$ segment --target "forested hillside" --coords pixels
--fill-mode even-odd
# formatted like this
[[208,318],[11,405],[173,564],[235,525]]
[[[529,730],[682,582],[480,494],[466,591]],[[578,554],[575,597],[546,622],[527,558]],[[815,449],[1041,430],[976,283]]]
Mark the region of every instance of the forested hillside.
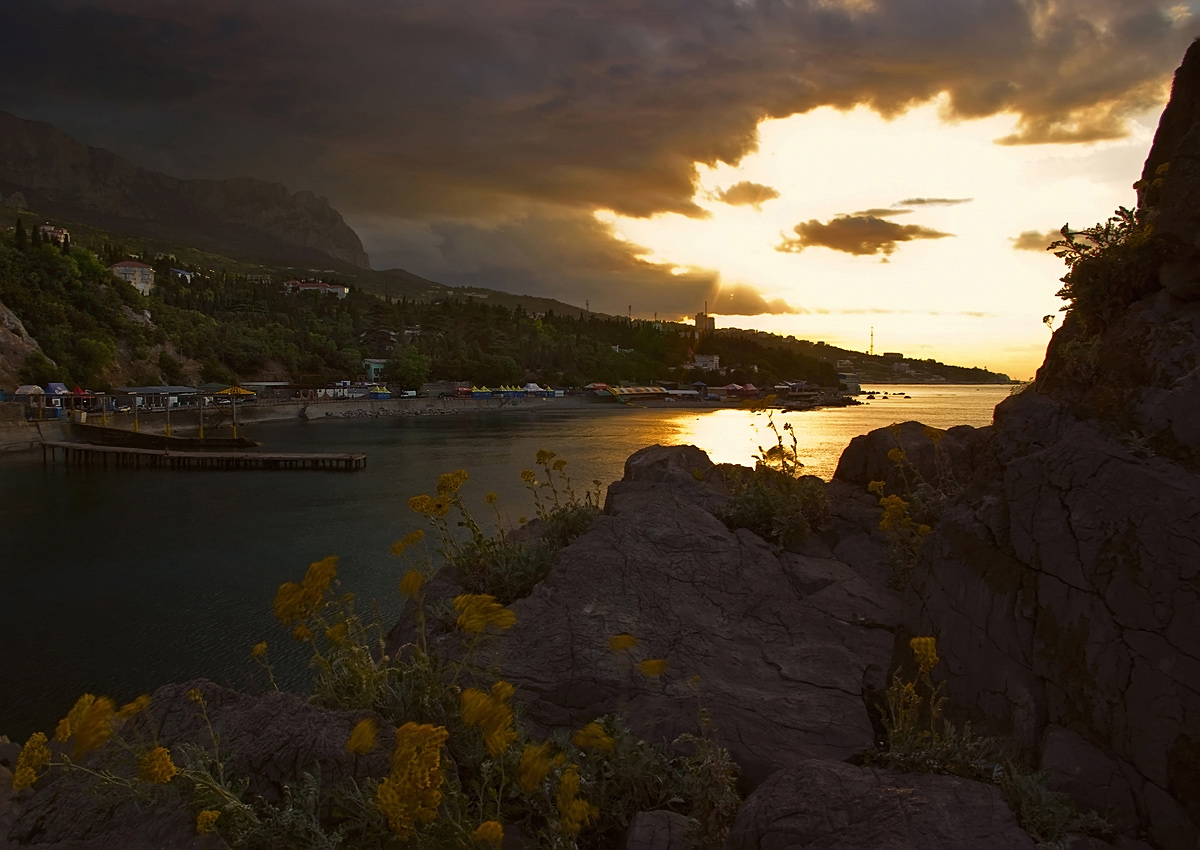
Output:
[[[725,376],[683,368],[696,344],[691,326],[585,314],[534,314],[470,297],[445,297],[429,302],[384,299],[353,289],[345,299],[322,293],[288,293],[279,281],[263,282],[230,273],[189,267],[174,256],[154,257],[156,288],[146,297],[110,274],[108,266],[130,255],[122,246],[108,240],[85,248],[40,243],[22,228],[0,240],[0,300],[16,314],[41,347],[15,368],[23,382],[43,383],[54,379],[101,389],[119,384],[250,379],[290,380],[312,386],[360,375],[364,357],[389,359],[387,377],[398,387],[413,387],[427,379],[463,380],[486,385],[535,381],[556,386],[576,386],[592,381],[708,380],[712,383],[752,380],[764,385],[786,377],[834,385],[837,376],[830,364],[788,349],[747,341],[705,340],[705,348],[722,355]],[[190,272],[190,279],[172,272],[173,268]]]

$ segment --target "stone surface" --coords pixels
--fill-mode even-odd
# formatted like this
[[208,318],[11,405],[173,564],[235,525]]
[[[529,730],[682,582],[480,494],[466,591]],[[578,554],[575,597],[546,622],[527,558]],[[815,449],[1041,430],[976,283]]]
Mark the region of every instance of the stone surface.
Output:
[[1136,828],[1137,822],[1136,804],[1132,788],[1120,765],[1110,756],[1075,732],[1051,724],[1046,731],[1040,767],[1046,776],[1046,785],[1052,790],[1067,793],[1082,809],[1104,814],[1109,822],[1120,832],[1129,832]]
[[691,850],[698,845],[691,836],[691,822],[683,815],[668,811],[638,812],[634,817],[627,833],[625,850]]
[[1018,825],[999,790],[991,786],[955,777],[896,773],[829,761],[811,760],[774,774],[747,799],[724,846],[725,850],[794,850],[802,848],[841,848],[862,850],[1033,850],[1034,844]]
[[[834,490],[829,529],[799,552],[782,552],[746,530],[730,531],[712,512],[726,497],[720,469],[693,447],[652,447],[629,458],[627,479],[610,486],[607,510],[584,535],[564,549],[545,584],[513,606],[519,623],[497,643],[497,663],[527,701],[527,718],[543,728],[575,728],[603,714],[624,710],[633,728],[649,740],[669,740],[697,729],[697,698],[715,721],[718,740],[728,748],[752,786],[782,766],[812,756],[843,759],[873,744],[874,732],[863,694],[883,686],[890,663],[899,597],[882,585],[886,572],[886,544],[876,529],[878,508],[851,488]],[[663,676],[651,679],[636,670],[636,661],[665,657],[669,667]],[[607,639],[616,633],[633,633],[641,643],[630,653],[613,653]],[[840,557],[833,554],[851,538],[855,541]]]

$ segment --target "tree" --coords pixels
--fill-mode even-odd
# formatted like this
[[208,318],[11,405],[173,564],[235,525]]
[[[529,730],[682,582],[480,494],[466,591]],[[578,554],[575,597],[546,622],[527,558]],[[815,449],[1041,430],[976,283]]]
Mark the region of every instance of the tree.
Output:
[[390,355],[381,375],[382,379],[389,385],[395,385],[392,389],[416,389],[428,379],[432,366],[432,359],[409,346],[397,346]]
[[63,238],[61,245],[61,249],[62,253],[66,255],[70,255],[71,247],[70,238],[69,234],[65,234]]
[[27,235],[22,220],[18,217],[16,221],[14,236],[14,245],[19,250],[25,250],[27,246]]

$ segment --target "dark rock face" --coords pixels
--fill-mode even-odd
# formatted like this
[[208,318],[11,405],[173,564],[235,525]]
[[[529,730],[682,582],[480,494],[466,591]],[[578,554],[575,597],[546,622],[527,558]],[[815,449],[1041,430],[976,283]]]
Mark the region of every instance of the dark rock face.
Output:
[[[501,668],[527,702],[527,718],[544,728],[576,728],[600,715],[623,709],[635,730],[651,741],[697,731],[697,697],[715,721],[718,738],[730,751],[753,786],[779,768],[809,757],[844,759],[872,745],[875,733],[863,699],[866,691],[883,687],[891,658],[899,597],[884,586],[887,572],[885,544],[873,526],[879,520],[875,500],[835,484],[828,532],[810,539],[802,552],[779,552],[748,531],[730,531],[711,511],[726,498],[720,470],[694,447],[652,447],[629,458],[626,479],[610,487],[606,514],[562,553],[544,585],[513,606],[519,622],[498,644]],[[635,635],[641,643],[630,653],[609,651],[607,638],[620,632]],[[665,657],[669,669],[654,679],[637,671],[635,661]]]
[[[1101,326],[1067,320],[1055,335],[1035,386],[997,406],[993,427],[956,435],[956,469],[973,472],[926,542],[912,584],[905,624],[912,632],[937,634],[949,699],[990,732],[1010,737],[1039,760],[1053,787],[1069,792],[1082,807],[1106,813],[1118,827],[1163,848],[1195,850],[1200,840],[1200,631],[1200,405],[1200,306],[1185,285],[1157,287],[1151,280],[1142,290],[1150,293]],[[1168,175],[1141,191],[1147,213],[1183,254],[1200,244],[1200,221],[1193,201],[1200,188],[1200,46],[1187,55],[1146,167],[1147,181]],[[901,440],[912,463],[929,465],[917,425],[857,438],[839,465],[838,476],[861,486],[869,479],[903,485],[885,454]]]
[[0,187],[21,189],[39,209],[99,227],[137,228],[139,232],[187,240],[199,246],[214,247],[274,259],[308,263],[331,257],[364,268],[370,265],[359,238],[327,200],[308,192],[291,193],[280,184],[246,178],[223,180],[182,180],[136,167],[111,152],[83,145],[50,125],[21,119],[0,111]]
[[830,761],[809,760],[775,774],[747,799],[725,844],[725,850],[789,850],[793,848],[853,848],[861,850],[1033,850],[1034,844],[1018,825],[998,788],[955,777],[883,771]]

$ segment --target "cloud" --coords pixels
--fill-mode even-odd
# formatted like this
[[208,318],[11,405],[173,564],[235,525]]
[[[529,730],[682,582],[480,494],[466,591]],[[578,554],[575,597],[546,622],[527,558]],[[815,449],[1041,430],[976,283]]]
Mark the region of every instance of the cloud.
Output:
[[1056,230],[1044,232],[1033,230],[1024,231],[1017,237],[1010,237],[1013,249],[1040,252],[1045,251],[1052,242],[1062,239],[1061,233]]
[[884,218],[898,215],[909,214],[913,210],[906,209],[884,208],[873,208],[852,213],[853,217],[869,217]]
[[946,206],[962,204],[971,202],[974,198],[934,198],[916,197],[899,201],[893,205],[897,207],[920,206]]
[[[422,268],[424,276],[452,285],[482,287],[560,299],[582,307],[588,301],[593,311],[624,315],[630,307],[635,315],[648,316],[657,313],[695,313],[705,302],[716,303],[719,283],[717,272],[680,268],[646,259],[647,249],[615,238],[611,227],[590,214],[559,207],[534,206],[520,216],[498,223],[460,219],[441,219],[407,233],[403,244],[380,257],[382,267]],[[386,221],[377,221],[371,226],[387,230],[392,226]]]
[[809,313],[807,309],[792,307],[782,299],[767,300],[761,293],[751,287],[742,285],[728,287],[722,286],[716,298],[710,303],[710,311],[717,314],[750,316],[764,314],[792,314]]
[[[1178,0],[981,0],[933,3],[923,0],[501,0],[489,3],[455,0],[337,3],[320,0],[212,0],[192,4],[125,0],[29,0],[0,4],[0,108],[50,122],[87,143],[109,148],[137,163],[184,177],[256,176],[327,196],[354,226],[371,224],[366,246],[373,257],[407,258],[416,273],[431,277],[468,255],[484,271],[445,273],[536,284],[569,299],[601,282],[599,267],[586,272],[549,244],[561,231],[546,210],[567,216],[570,244],[591,257],[621,257],[617,290],[636,279],[662,289],[664,303],[709,286],[647,263],[583,220],[598,208],[634,216],[706,214],[694,201],[698,164],[735,163],[756,148],[758,122],[830,106],[845,110],[861,104],[889,117],[946,92],[949,120],[1012,113],[1020,122],[1005,144],[1087,141],[1123,135],[1129,117],[1161,103],[1171,73],[1194,34],[1194,19],[1178,11]],[[819,224],[784,250],[828,242],[886,256],[902,240],[937,237],[925,228],[892,230],[882,214]],[[539,269],[515,255],[525,250],[562,265]],[[859,242],[840,242],[856,225],[871,232]],[[726,203],[750,190],[726,189]]]
[[899,243],[920,239],[936,239],[949,237],[954,235],[918,225],[901,225],[875,216],[863,215],[841,215],[826,223],[814,219],[794,226],[795,237],[785,237],[775,250],[787,253],[797,253],[809,247],[819,246],[859,256],[878,254],[891,255]]
[[742,181],[732,185],[729,189],[717,192],[715,196],[717,200],[732,205],[750,205],[759,210],[762,203],[780,197],[780,193],[772,187],[748,181]]

